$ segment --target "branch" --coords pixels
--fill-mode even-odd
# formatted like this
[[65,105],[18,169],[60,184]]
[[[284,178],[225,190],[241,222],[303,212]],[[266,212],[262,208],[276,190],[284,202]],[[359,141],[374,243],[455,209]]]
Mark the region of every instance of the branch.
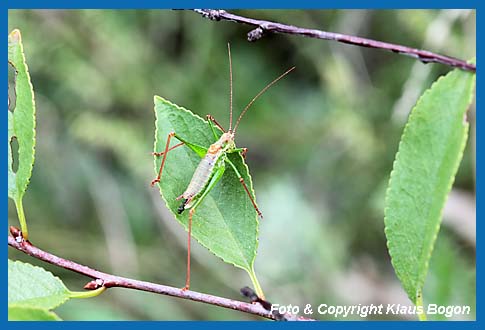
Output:
[[476,65],[468,63],[459,59],[438,54],[424,50],[417,49],[395,44],[354,36],[312,29],[303,28],[274,22],[249,18],[229,13],[223,10],[203,9],[192,9],[197,13],[208,19],[219,21],[220,20],[225,20],[243,24],[251,25],[256,27],[247,34],[248,41],[255,41],[261,38],[267,33],[282,33],[326,40],[333,40],[343,43],[372,48],[383,49],[415,58],[426,64],[431,62],[444,64],[453,67],[459,68],[467,71],[476,72]]
[[[35,246],[29,241],[23,240],[20,231],[15,228],[11,228],[12,236],[8,235],[8,245],[32,257],[92,278],[95,280],[88,283],[85,287],[87,289],[96,289],[101,286],[108,288],[115,287],[119,287],[143,291],[191,300],[251,314],[274,320],[280,320],[282,316],[267,310],[260,303],[254,304],[187,290],[183,291],[182,289],[153,283],[126,278],[105,273],[63,258],[58,257]],[[300,316],[284,315],[284,320],[308,321],[312,320]]]

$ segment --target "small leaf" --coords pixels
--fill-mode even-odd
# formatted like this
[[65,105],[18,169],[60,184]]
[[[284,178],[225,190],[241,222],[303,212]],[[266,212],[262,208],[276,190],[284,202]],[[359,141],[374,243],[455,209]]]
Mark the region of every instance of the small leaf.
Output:
[[[8,142],[9,156],[8,165],[8,196],[15,201],[24,237],[28,239],[27,228],[22,206],[22,198],[27,188],[31,175],[34,161],[35,143],[35,106],[33,90],[24,54],[20,31],[14,30],[8,35],[8,63],[14,68],[16,73],[15,80],[15,92],[16,98],[13,113],[9,111],[8,116]],[[12,167],[12,160],[11,143],[14,138],[18,141],[18,168],[15,173]]]
[[[192,235],[201,244],[225,261],[246,270],[250,276],[254,276],[253,264],[255,259],[258,242],[258,223],[257,214],[236,175],[230,166],[226,166],[226,170],[222,178],[197,208],[193,218]],[[163,151],[166,143],[167,135],[171,132],[175,132],[190,142],[201,146],[208,147],[216,141],[207,122],[190,111],[173,104],[160,97],[155,97],[156,128],[155,137],[155,152]],[[196,168],[201,159],[197,154],[185,145],[168,152],[161,182],[159,184],[161,194],[168,207],[178,221],[187,229],[188,211],[180,215],[176,211],[182,202],[175,200],[187,187]],[[236,166],[254,197],[251,179],[248,168],[239,154],[230,154],[229,158]],[[155,157],[155,171],[158,172],[162,157]]]
[[19,306],[30,307],[45,309],[52,309],[67,301],[72,293],[68,290],[60,279],[42,268],[18,261],[8,260],[8,303]]
[[62,321],[55,313],[45,309],[31,307],[12,305],[8,305],[8,320],[11,321]]
[[409,297],[413,303],[418,304],[422,290],[434,244],[439,230],[444,205],[463,155],[468,133],[468,124],[466,120],[466,112],[472,100],[474,88],[475,75],[461,70],[454,70],[434,83],[421,97],[412,111],[402,137],[390,179],[386,197],[385,218],[385,230],[388,248],[395,271]]

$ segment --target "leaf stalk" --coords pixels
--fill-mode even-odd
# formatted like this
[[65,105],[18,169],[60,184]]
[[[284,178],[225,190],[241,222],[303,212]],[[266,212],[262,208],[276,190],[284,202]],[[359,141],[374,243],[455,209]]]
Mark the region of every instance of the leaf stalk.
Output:
[[22,198],[20,197],[15,199],[15,203],[19,220],[20,225],[23,238],[28,241],[28,231],[27,224],[23,207]]

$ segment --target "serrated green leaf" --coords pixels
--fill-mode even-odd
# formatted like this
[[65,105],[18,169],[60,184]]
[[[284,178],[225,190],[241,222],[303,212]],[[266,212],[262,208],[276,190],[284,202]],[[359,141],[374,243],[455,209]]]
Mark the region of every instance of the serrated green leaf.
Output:
[[[258,223],[257,214],[233,170],[227,165],[226,170],[222,178],[214,188],[197,208],[193,218],[192,235],[201,244],[225,261],[246,270],[250,275],[254,275],[253,264],[255,259],[258,242]],[[171,103],[160,97],[155,97],[156,128],[155,139],[155,152],[163,151],[166,143],[167,135],[171,132],[175,132],[190,142],[201,146],[208,147],[215,142],[214,137],[206,121],[187,110]],[[184,146],[168,152],[162,179],[159,185],[162,197],[177,220],[187,229],[188,212],[178,215],[177,210],[181,203],[175,199],[184,192],[201,158],[188,147]],[[247,166],[239,154],[230,154],[229,158],[235,164],[253,195],[252,183]],[[155,170],[157,174],[161,161],[161,157],[155,157]]]
[[31,307],[12,305],[8,305],[8,320],[11,321],[62,321],[55,313],[45,309]]
[[8,260],[8,303],[20,306],[44,309],[52,309],[67,301],[72,293],[68,290],[60,279],[49,272],[40,267],[18,261]]
[[9,144],[13,135],[17,138],[19,149],[18,171],[15,174],[9,165],[9,182],[15,182],[15,189],[9,186],[9,196],[14,199],[23,196],[28,185],[32,170],[34,161],[35,133],[35,107],[33,90],[24,54],[20,31],[16,29],[9,34],[8,41],[8,59],[10,63],[16,70],[15,87],[16,100],[13,115],[9,115]]
[[386,196],[385,219],[385,230],[389,252],[395,272],[412,302],[417,304],[421,294],[428,268],[428,264],[439,229],[444,205],[463,155],[468,133],[468,124],[466,120],[466,112],[472,100],[474,88],[475,75],[461,70],[454,70],[434,83],[421,97],[412,111],[402,137],[392,171]]
[[[15,81],[15,108],[12,114],[9,110],[8,121],[8,147],[9,151],[8,176],[8,196],[15,201],[24,237],[28,238],[27,228],[22,206],[22,198],[27,188],[31,175],[34,161],[35,143],[35,106],[33,88],[31,83],[23,49],[20,30],[13,30],[8,37],[8,63],[16,70]],[[12,154],[10,145],[14,137],[18,143],[18,167],[15,173],[12,167]]]

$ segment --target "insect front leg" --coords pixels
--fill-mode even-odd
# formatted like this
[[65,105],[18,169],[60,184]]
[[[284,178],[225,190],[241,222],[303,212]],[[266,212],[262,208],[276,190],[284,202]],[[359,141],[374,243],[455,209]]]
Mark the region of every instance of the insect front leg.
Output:
[[186,283],[184,288],[181,289],[184,291],[189,290],[190,286],[190,271],[191,241],[192,219],[196,209],[203,200],[207,195],[213,188],[221,178],[224,173],[225,169],[224,162],[222,162],[216,166],[215,171],[209,183],[205,188],[199,197],[197,197],[195,202],[191,208],[189,212],[188,227],[188,232],[187,255],[187,264]]
[[246,192],[252,203],[254,208],[259,216],[260,216],[262,220],[263,218],[262,212],[259,209],[250,192],[244,180],[244,179],[235,166],[227,157],[225,160],[233,169],[243,187]]

